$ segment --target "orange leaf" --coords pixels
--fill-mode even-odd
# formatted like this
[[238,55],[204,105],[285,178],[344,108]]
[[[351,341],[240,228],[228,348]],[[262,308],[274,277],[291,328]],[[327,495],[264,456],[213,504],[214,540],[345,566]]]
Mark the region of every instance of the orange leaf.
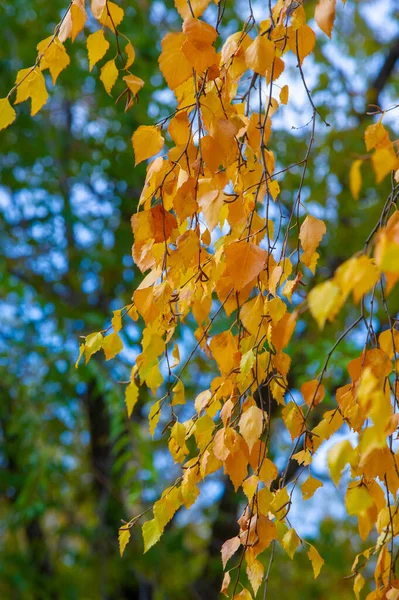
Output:
[[307,405],[310,406],[317,406],[324,398],[325,393],[323,385],[319,384],[318,380],[311,380],[313,381],[305,382],[301,387],[301,392],[304,398]]
[[232,243],[227,247],[225,252],[226,256],[226,269],[225,274],[231,278],[234,288],[238,291],[242,289],[260,274],[266,264],[268,253],[254,244],[254,243],[242,241]]
[[332,30],[334,25],[336,9],[336,0],[319,0],[315,9],[315,19],[317,23],[320,28],[327,36],[331,38]]

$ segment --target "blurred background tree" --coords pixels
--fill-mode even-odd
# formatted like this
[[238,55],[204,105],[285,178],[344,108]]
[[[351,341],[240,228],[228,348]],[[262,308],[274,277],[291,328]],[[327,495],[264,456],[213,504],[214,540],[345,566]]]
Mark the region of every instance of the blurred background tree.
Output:
[[[112,599],[165,600],[218,598],[221,579],[220,545],[235,534],[240,506],[223,476],[217,473],[195,506],[174,518],[163,541],[143,557],[139,532],[120,560],[116,533],[121,521],[147,508],[177,472],[161,443],[161,434],[152,440],[148,434],[146,398],[142,396],[134,417],[128,422],[123,402],[124,382],[137,352],[138,324],[131,322],[124,330],[127,349],[110,367],[100,358],[75,371],[79,336],[107,327],[113,310],[128,304],[140,277],[132,262],[130,217],[135,212],[144,178],[144,166],[134,169],[130,137],[136,126],[157,121],[173,111],[173,97],[167,91],[157,65],[161,37],[167,29],[180,26],[172,2],[122,0],[126,15],[124,26],[136,50],[135,74],[147,82],[135,107],[127,114],[106,95],[97,73],[88,74],[84,38],[71,49],[72,63],[59,79],[44,110],[33,120],[24,106],[15,124],[1,135],[0,178],[0,363],[1,369],[0,390],[0,597],[7,599]],[[399,31],[396,0],[349,2],[339,9],[333,42],[317,31],[320,46],[305,70],[315,103],[332,126],[327,129],[320,125],[307,176],[303,197],[317,215],[339,228],[339,234],[326,238],[319,278],[329,277],[339,263],[361,248],[380,211],[389,183],[375,190],[374,179],[365,172],[361,200],[355,204],[349,191],[349,166],[364,150],[362,135],[369,101],[385,108],[396,101],[398,86]],[[268,584],[271,596],[310,598],[352,598],[352,582],[344,579],[351,555],[361,545],[353,524],[340,521],[340,493],[327,486],[319,506],[301,532],[315,538],[328,566],[315,583],[305,553],[293,562],[279,555]],[[17,70],[33,63],[37,43],[52,32],[66,6],[64,0],[17,0],[0,6],[2,33],[0,68],[2,92],[12,87]],[[315,345],[315,325],[308,320],[292,342],[294,360],[289,383],[294,390],[320,369],[321,361],[350,316],[348,308]],[[281,169],[303,157],[310,133],[306,125],[310,117],[302,90],[297,92],[286,119],[272,135]],[[325,384],[331,390],[344,383],[348,357],[356,355],[366,333],[359,328],[344,344]],[[226,2],[224,34],[236,29],[247,9],[246,2]],[[299,184],[300,170],[293,169],[285,175],[281,201],[290,207]],[[210,378],[208,362],[200,354],[191,367],[193,399],[199,378]],[[192,344],[195,325],[189,321],[180,333],[183,350]],[[280,434],[276,420],[274,451],[276,463],[286,441]],[[299,77],[294,63],[284,76],[291,82]],[[265,11],[263,2],[253,2],[254,11]],[[397,290],[388,301],[399,306]],[[391,125],[396,126],[397,117],[392,112]],[[377,307],[375,329],[380,327]],[[310,15],[315,2],[309,2]]]

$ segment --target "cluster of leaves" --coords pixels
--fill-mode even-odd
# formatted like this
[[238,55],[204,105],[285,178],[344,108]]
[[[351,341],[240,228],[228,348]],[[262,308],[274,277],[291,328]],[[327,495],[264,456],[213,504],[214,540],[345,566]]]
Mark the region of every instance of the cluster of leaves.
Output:
[[[16,94],[14,104],[18,104],[27,100],[31,99],[31,116],[36,115],[46,103],[49,98],[43,73],[47,68],[51,75],[53,85],[55,85],[59,75],[70,63],[70,58],[63,42],[70,38],[74,42],[77,36],[84,30],[88,17],[85,6],[84,0],[72,0],[67,10],[55,30],[53,35],[39,42],[37,46],[38,53],[34,66],[18,70],[15,84],[6,97],[0,100],[0,130],[6,128],[16,120],[16,112],[10,102],[11,97]],[[126,111],[132,106],[137,92],[144,86],[144,81],[128,71],[135,59],[135,52],[130,40],[117,29],[124,18],[124,12],[122,8],[113,2],[104,0],[91,0],[91,13],[102,27],[87,37],[87,47],[90,70],[105,56],[111,46],[104,32],[110,31],[116,36],[117,48],[116,56],[105,63],[101,68],[100,79],[109,95],[116,82],[120,73],[116,65],[116,58],[120,59],[124,65],[121,70],[127,74],[123,77],[126,87],[118,99],[127,95]],[[124,49],[125,60],[120,45],[122,37],[127,42]]]
[[[137,164],[161,152],[165,142],[161,131],[166,125],[171,144],[169,150],[149,163],[137,214],[132,217],[134,262],[145,276],[133,295],[132,304],[113,314],[112,331],[89,334],[80,348],[87,361],[102,348],[108,360],[124,349],[119,335],[125,314],[143,319],[142,353],[137,357],[125,395],[129,417],[139,399],[140,387],[145,384],[156,395],[165,388],[165,394],[152,403],[149,413],[149,428],[153,435],[163,412],[170,411],[168,448],[175,462],[182,467],[181,475],[153,506],[153,518],[143,524],[145,551],[155,544],[180,506],[191,507],[199,495],[199,483],[222,467],[247,502],[238,522],[238,534],[222,545],[223,567],[240,550],[238,564],[225,573],[221,593],[244,600],[253,597],[248,588],[238,585],[243,564],[255,596],[266,577],[259,556],[278,541],[291,559],[300,545],[305,546],[316,578],[324,562],[316,548],[298,535],[288,518],[300,474],[309,468],[320,445],[347,424],[359,437],[355,449],[347,440],[332,447],[328,459],[332,480],[338,484],[345,465],[350,464],[352,479],[346,491],[346,512],[357,517],[360,536],[365,540],[375,526],[379,538],[353,563],[354,589],[358,596],[365,582],[361,571],[376,556],[375,589],[368,598],[397,598],[394,539],[397,532],[399,473],[393,438],[397,425],[396,402],[398,333],[386,302],[399,277],[398,192],[395,179],[378,221],[361,251],[338,267],[332,278],[314,286],[306,296],[304,290],[317,268],[319,245],[328,229],[321,219],[308,215],[301,196],[319,115],[304,77],[302,64],[315,48],[316,38],[301,4],[280,0],[271,8],[269,18],[258,23],[251,9],[243,29],[220,41],[224,4],[219,1],[214,25],[200,19],[211,0],[175,1],[183,21],[182,32],[166,34],[158,64],[169,88],[174,92],[178,108],[156,126],[140,126],[131,137]],[[288,381],[292,358],[288,348],[300,316],[309,311],[321,329],[348,304],[351,293],[359,314],[330,349],[319,377],[303,383],[300,400],[292,394]],[[312,109],[311,134],[305,156],[294,165],[278,167],[278,153],[273,148],[273,119],[289,101],[289,89],[276,83],[293,57]],[[367,338],[360,356],[347,364],[348,383],[336,390],[337,407],[312,420],[316,408],[326,397],[322,381],[337,346],[361,322],[366,326]],[[187,402],[183,375],[197,349],[216,364],[219,373],[195,399],[194,412],[187,420],[185,411],[177,408]],[[374,150],[371,159],[378,183],[399,167],[395,148],[380,120],[365,131],[366,151]],[[281,415],[292,442],[289,458],[297,462],[299,473],[292,482],[268,456],[272,434],[272,402],[282,406]],[[303,178],[286,223],[279,198],[287,170],[301,165]],[[193,315],[197,343],[182,365],[178,345],[171,348],[180,324]],[[46,48],[60,44],[61,25],[53,38],[39,49],[38,65],[17,80],[17,93],[39,66],[57,72],[61,64],[46,57]],[[336,8],[334,0],[319,0],[314,17],[327,36],[332,34]],[[116,5],[104,1],[101,13],[93,11],[94,16],[116,33],[120,21]],[[373,304],[377,295],[385,307],[388,329],[376,337],[373,327]],[[118,75],[113,60],[103,66],[101,79],[109,93]],[[122,554],[141,514],[124,525],[118,534]],[[310,474],[302,486],[303,499],[310,499],[323,484]],[[104,55],[103,34],[88,45],[91,64]],[[360,159],[351,167],[350,184],[354,197],[360,195]],[[77,8],[71,13],[71,37],[83,27]],[[41,103],[44,95],[29,88],[19,97]],[[3,127],[15,117],[7,103],[3,111]],[[124,78],[131,93],[136,94],[139,88],[130,75]],[[215,332],[222,313],[228,320],[222,331]],[[132,51],[128,47],[126,68],[131,65]]]

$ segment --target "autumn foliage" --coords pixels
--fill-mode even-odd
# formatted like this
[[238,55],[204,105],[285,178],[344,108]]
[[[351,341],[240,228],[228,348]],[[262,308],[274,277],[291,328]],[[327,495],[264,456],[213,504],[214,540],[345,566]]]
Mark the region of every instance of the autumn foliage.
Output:
[[[376,531],[368,548],[354,559],[352,571],[357,599],[364,584],[369,562],[374,568],[375,589],[367,599],[399,598],[399,586],[395,573],[398,515],[399,464],[394,442],[398,426],[397,406],[399,333],[386,301],[399,279],[399,214],[396,209],[398,162],[397,150],[383,123],[384,113],[364,130],[365,155],[352,161],[349,184],[355,202],[362,191],[362,170],[372,168],[377,184],[392,176],[392,193],[381,205],[381,216],[354,256],[339,265],[331,278],[313,283],[327,224],[308,212],[300,192],[314,148],[314,128],[329,126],[315,105],[301,66],[315,48],[317,36],[306,20],[314,17],[318,27],[331,38],[336,10],[345,10],[333,0],[319,0],[312,15],[299,2],[277,0],[266,19],[257,22],[250,4],[243,29],[221,39],[220,32],[225,3],[208,0],[174,0],[182,21],[181,31],[171,31],[164,37],[158,66],[176,100],[175,112],[157,124],[143,124],[131,135],[136,165],[149,160],[137,213],[132,216],[133,260],[144,276],[134,291],[131,304],[113,313],[112,330],[91,333],[85,339],[77,363],[103,349],[107,361],[124,350],[120,333],[127,318],[142,323],[141,353],[132,368],[125,396],[128,415],[133,413],[142,386],[147,386],[155,397],[149,409],[149,429],[153,435],[163,413],[171,416],[163,431],[173,460],[181,466],[181,475],[144,514],[131,517],[119,530],[120,551],[123,555],[132,527],[142,525],[145,552],[158,542],[180,506],[191,507],[199,496],[201,481],[221,468],[246,502],[237,524],[237,535],[225,541],[220,551],[225,573],[220,589],[226,597],[248,600],[268,581],[259,555],[279,543],[292,560],[298,547],[305,547],[316,579],[324,562],[316,548],[297,534],[288,517],[301,474],[308,473],[300,491],[306,501],[324,484],[311,475],[312,460],[319,447],[346,426],[358,435],[334,444],[327,455],[331,478],[336,485],[348,464],[351,476],[345,499],[347,515],[356,517],[363,541]],[[84,0],[73,0],[53,36],[38,43],[36,64],[18,72],[14,88],[0,102],[0,129],[9,126],[17,116],[13,106],[31,99],[31,115],[35,115],[49,98],[43,73],[48,68],[53,84],[70,61],[68,44],[83,31],[88,17]],[[136,54],[123,30],[123,9],[108,0],[91,0],[91,12],[99,27],[86,38],[90,70],[105,57],[99,76],[109,95],[119,77],[126,87],[118,99],[126,101],[126,111],[133,108],[144,82],[131,71]],[[356,306],[358,314],[326,353],[322,371],[293,394],[289,385],[290,365],[296,359],[295,346],[290,343],[300,318],[311,316],[321,332],[350,302]],[[304,86],[312,111],[308,148],[295,165],[281,165],[273,132],[273,115],[283,114],[291,91],[278,83],[288,61],[297,65],[297,85]],[[367,341],[358,358],[347,363],[346,384],[335,390],[335,409],[314,413],[325,398],[324,377],[334,361],[334,351],[360,322],[367,328]],[[297,462],[293,479],[268,457],[273,420],[279,414],[292,441],[287,460]],[[186,398],[185,373],[196,352],[215,364],[215,378],[194,398]],[[294,194],[287,218],[279,200],[285,173],[294,166],[302,168],[302,185]],[[180,358],[178,326],[189,318],[196,320],[196,344],[187,357]],[[386,309],[385,329],[378,337],[374,333],[370,306],[377,297]],[[180,408],[188,399],[193,402],[192,415],[184,421]],[[215,21],[201,19],[210,4],[216,4]],[[117,56],[108,57],[110,36],[116,36]],[[243,587],[239,578],[245,569],[250,588]]]

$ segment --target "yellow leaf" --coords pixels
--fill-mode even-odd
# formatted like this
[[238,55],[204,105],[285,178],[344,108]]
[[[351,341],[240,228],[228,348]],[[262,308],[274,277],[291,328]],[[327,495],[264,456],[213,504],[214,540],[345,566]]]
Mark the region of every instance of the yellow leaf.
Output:
[[109,28],[115,33],[115,30],[122,21],[124,17],[124,10],[118,5],[111,1],[107,0],[103,10],[99,19],[98,19],[100,23]]
[[314,478],[313,478],[310,474],[308,478],[303,484],[301,490],[303,499],[306,500],[310,499],[314,494],[317,489],[323,486],[322,482]]
[[154,515],[159,527],[159,528],[162,533],[165,527],[170,521],[182,503],[182,498],[180,489],[176,487],[169,488],[163,492],[161,499],[156,502],[153,507]]
[[376,123],[368,126],[365,131],[364,136],[367,151],[369,152],[372,149],[377,148],[381,148],[385,147],[390,144],[389,137],[388,133],[380,120]]
[[362,180],[360,167],[361,167],[363,161],[359,159],[354,161],[351,166],[349,177],[350,183],[350,187],[351,193],[354,199],[358,200],[362,184]]
[[0,130],[4,129],[10,125],[16,118],[16,112],[9,102],[8,98],[2,98],[0,101]]
[[31,115],[34,116],[43,106],[47,102],[48,96],[44,78],[42,73],[38,67],[33,68],[35,69],[29,68],[20,70],[17,75],[16,82],[18,86],[15,104],[17,104],[31,98]]
[[310,562],[311,561],[315,579],[317,578],[325,561],[324,560],[320,555],[316,549],[315,547],[310,544],[309,543],[310,548],[307,554],[309,558]]
[[114,332],[117,333],[122,329],[122,318],[121,314],[122,310],[118,308],[118,310],[113,311],[113,316],[112,321],[111,321]]
[[182,462],[184,458],[189,452],[185,442],[186,433],[186,429],[183,423],[176,421],[172,428],[170,437],[168,445],[170,453],[173,457],[175,462]]
[[317,322],[320,329],[322,330],[327,319],[332,320],[336,314],[337,310],[337,305],[339,309],[340,288],[336,284],[329,280],[314,287],[308,294],[308,301],[310,312]]
[[249,502],[251,501],[257,489],[259,479],[256,475],[252,475],[245,480],[242,485],[242,488],[244,492],[247,497]]
[[378,340],[380,348],[392,359],[394,357],[395,353],[399,353],[399,331],[395,329],[388,329],[380,334]]
[[282,538],[282,545],[284,549],[287,553],[290,558],[293,559],[295,553],[300,543],[300,539],[295,531],[292,527]]
[[278,470],[276,466],[272,461],[265,457],[263,458],[261,466],[259,470],[259,478],[266,486],[270,486],[271,483],[276,479],[278,474]]
[[243,588],[240,593],[234,596],[233,600],[252,600],[252,596],[250,592],[245,588]]
[[137,95],[138,91],[143,87],[145,82],[140,78],[134,75],[129,75],[122,78],[125,82],[130,91],[132,92],[134,96]]
[[289,89],[288,85],[284,85],[281,89],[279,96],[280,101],[281,103],[286,105],[288,103],[289,95]]
[[136,165],[156,154],[163,148],[164,140],[158,128],[154,126],[140,126],[134,133],[132,137],[132,143],[135,155],[135,163]]
[[296,453],[291,457],[294,459],[300,464],[306,466],[308,466],[312,461],[312,456],[309,450],[307,448],[306,450],[302,450],[297,453]]
[[[191,10],[192,8],[195,17],[200,17],[210,3],[212,0],[190,0]],[[186,0],[174,0],[175,6],[183,20],[192,17],[192,15],[189,4]]]
[[380,183],[390,172],[399,168],[399,160],[393,148],[394,147],[385,147],[376,149],[371,158],[374,171],[376,175],[377,183]]
[[128,528],[120,528],[118,534],[119,547],[120,551],[120,555],[122,558],[125,549],[130,539],[131,534],[130,533],[130,529]]
[[176,385],[173,389],[173,398],[171,404],[172,406],[177,405],[185,404],[185,392],[183,382],[179,379]]
[[[167,33],[162,40],[162,51],[159,60],[160,69],[170,89],[174,90],[192,76],[192,66],[182,51],[182,46],[186,39],[184,33]],[[184,0],[185,4],[187,5],[186,0]]]
[[138,400],[139,396],[139,390],[133,378],[129,384],[126,388],[125,395],[125,401],[128,413],[128,417],[130,417]]
[[265,412],[256,406],[250,406],[242,415],[239,422],[239,428],[240,432],[247,444],[250,451],[260,437],[265,426],[267,417]]
[[127,69],[132,65],[135,59],[135,51],[133,46],[130,41],[129,41],[125,47],[125,52],[127,56],[126,62],[124,68]]
[[242,289],[258,276],[265,267],[268,253],[251,242],[242,241],[240,242],[234,242],[228,245],[225,250],[226,262],[226,267],[225,274],[230,277],[235,289],[239,291]]
[[116,68],[115,61],[112,59],[103,66],[101,70],[100,79],[103,83],[106,90],[109,95],[111,95],[111,91],[118,77],[118,69]]
[[85,344],[81,344],[79,350],[79,355],[75,363],[75,368],[78,368],[79,363],[81,358],[82,357],[85,350]]
[[253,589],[255,596],[256,596],[259,589],[262,584],[263,579],[264,575],[264,568],[261,562],[255,559],[248,564],[246,569],[247,575]]
[[363,515],[374,503],[372,496],[370,495],[365,486],[362,486],[357,484],[356,487],[349,487],[346,494],[345,499],[345,503],[347,511],[349,515]]
[[87,15],[80,5],[74,3],[71,7],[71,11],[72,27],[71,33],[72,41],[74,42],[77,36],[84,28],[85,23],[87,19]]
[[352,290],[355,302],[359,301],[363,295],[370,291],[378,282],[380,275],[379,269],[376,265],[374,260],[365,255],[362,255],[357,257],[353,257],[342,264],[336,271],[334,277],[334,282],[338,284],[345,298]]
[[86,364],[88,363],[92,355],[101,349],[103,344],[104,338],[100,332],[96,332],[88,335],[85,339],[85,352]]
[[225,568],[228,560],[233,556],[240,546],[241,544],[240,538],[237,536],[224,542],[221,549],[223,568]]
[[41,70],[49,69],[51,74],[53,85],[54,85],[61,71],[67,67],[70,62],[70,59],[66,51],[64,46],[59,39],[50,36],[40,42],[37,46],[38,53],[43,55],[41,59],[40,66]]
[[240,372],[245,375],[248,375],[252,368],[254,364],[255,360],[255,356],[252,349],[251,349],[242,355],[240,363]]
[[315,46],[316,38],[314,31],[306,24],[304,24],[289,37],[289,45],[291,49],[298,58],[301,65],[304,59],[304,58],[310,54]]
[[152,406],[149,413],[149,427],[151,435],[153,436],[157,425],[159,421],[160,417],[161,410],[160,407],[160,401],[156,401]]
[[331,38],[332,31],[334,24],[336,9],[336,0],[318,0],[315,10],[315,19],[317,23],[320,28],[327,36]]
[[365,580],[361,574],[362,573],[358,573],[355,578],[354,583],[353,589],[356,599],[356,600],[360,600],[360,593],[363,588],[365,584]]
[[103,339],[102,347],[104,351],[107,361],[113,358],[123,350],[123,344],[121,339],[118,333],[111,333]]
[[144,524],[142,528],[142,532],[144,543],[144,554],[153,546],[158,542],[161,536],[161,532],[158,524],[156,520],[152,519],[153,520],[148,521]]
[[278,181],[276,180],[272,180],[268,185],[268,189],[274,201],[275,201],[278,196],[280,193],[280,186]]
[[279,489],[276,493],[272,502],[271,501],[270,510],[280,521],[284,519],[289,510],[290,498],[286,487],[282,489]]
[[173,349],[172,351],[173,363],[171,364],[171,368],[173,368],[179,365],[180,363],[180,355],[179,348],[177,344],[175,344]]
[[299,238],[304,252],[300,260],[314,272],[318,256],[315,252],[326,232],[326,228],[325,223],[321,220],[309,215],[302,224],[300,229]]
[[265,76],[266,70],[270,70],[275,56],[275,45],[265,36],[257,36],[253,42],[248,47],[245,54],[245,60],[248,68],[261,75]]
[[282,414],[284,422],[293,440],[297,437],[303,433],[305,425],[305,421],[303,413],[300,407],[291,401],[283,409]]
[[327,457],[327,461],[331,476],[332,480],[337,486],[341,477],[342,471],[346,464],[350,462],[353,451],[351,443],[347,440],[343,440],[332,447],[329,451]]
[[89,64],[90,72],[97,62],[103,58],[110,46],[109,42],[105,38],[103,29],[101,29],[96,32],[88,36],[86,41],[88,52]]

